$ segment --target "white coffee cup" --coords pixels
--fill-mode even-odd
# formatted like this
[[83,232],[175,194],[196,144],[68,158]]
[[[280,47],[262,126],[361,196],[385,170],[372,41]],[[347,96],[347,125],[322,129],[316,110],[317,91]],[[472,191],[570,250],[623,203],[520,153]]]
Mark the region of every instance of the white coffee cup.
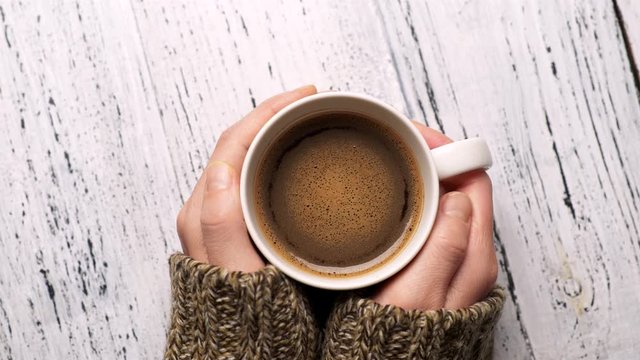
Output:
[[[485,141],[479,137],[455,142],[430,150],[426,142],[412,122],[397,110],[386,104],[372,97],[360,94],[343,92],[324,92],[303,98],[287,106],[270,119],[258,133],[248,150],[241,173],[241,203],[246,224],[250,235],[256,246],[268,261],[290,277],[302,283],[323,289],[342,290],[360,288],[380,282],[395,274],[408,264],[420,250],[426,241],[431,230],[437,213],[439,202],[439,181],[473,170],[490,168],[492,161],[490,151]],[[356,274],[337,277],[311,271],[306,271],[285,258],[263,234],[257,214],[255,198],[255,179],[258,167],[270,145],[285,131],[292,127],[296,122],[305,119],[311,114],[321,112],[347,112],[360,114],[377,121],[394,130],[412,151],[418,166],[422,181],[424,202],[419,224],[412,236],[398,254],[368,271],[360,271]]]

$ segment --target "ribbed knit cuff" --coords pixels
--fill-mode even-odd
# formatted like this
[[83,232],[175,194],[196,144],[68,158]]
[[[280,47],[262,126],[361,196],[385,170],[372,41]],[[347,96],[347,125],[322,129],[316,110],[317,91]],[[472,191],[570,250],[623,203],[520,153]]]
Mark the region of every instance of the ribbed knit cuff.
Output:
[[171,282],[173,300],[171,314],[171,319],[164,359],[314,359],[317,353],[318,331],[309,305],[296,286],[271,265],[253,273],[229,272],[224,269],[199,262],[182,254],[174,254],[170,259]]
[[504,291],[500,288],[496,287],[485,300],[463,309],[453,310],[407,311],[392,305],[381,305],[371,300],[353,296],[336,306],[328,322],[323,350],[323,359],[332,360],[361,359],[489,359],[492,353],[493,329],[499,317],[504,300]]

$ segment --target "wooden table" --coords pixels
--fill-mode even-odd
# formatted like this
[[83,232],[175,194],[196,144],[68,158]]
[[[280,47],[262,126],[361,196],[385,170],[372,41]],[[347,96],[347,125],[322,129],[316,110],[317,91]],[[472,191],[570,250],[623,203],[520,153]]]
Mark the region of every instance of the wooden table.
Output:
[[635,0],[545,1],[234,1],[162,1],[120,0],[34,1],[0,0],[0,298],[0,359],[73,358],[159,358],[162,354],[170,302],[167,256],[180,248],[174,225],[175,215],[190,192],[221,132],[266,97],[302,84],[314,83],[321,89],[351,90],[373,95],[454,138],[482,136],[489,140],[496,162],[490,172],[495,188],[495,241],[501,269],[499,281],[507,287],[509,295],[494,343],[498,359],[627,359],[639,357],[640,283],[640,91],[640,3]]

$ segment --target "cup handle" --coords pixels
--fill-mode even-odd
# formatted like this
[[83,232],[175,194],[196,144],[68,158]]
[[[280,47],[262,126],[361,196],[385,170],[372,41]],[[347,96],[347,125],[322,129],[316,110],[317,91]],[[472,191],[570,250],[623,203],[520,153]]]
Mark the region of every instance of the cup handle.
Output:
[[438,177],[441,180],[453,177],[469,171],[481,169],[488,169],[492,164],[492,157],[488,146],[485,140],[480,138],[472,138],[447,144],[431,150],[432,157],[433,157]]

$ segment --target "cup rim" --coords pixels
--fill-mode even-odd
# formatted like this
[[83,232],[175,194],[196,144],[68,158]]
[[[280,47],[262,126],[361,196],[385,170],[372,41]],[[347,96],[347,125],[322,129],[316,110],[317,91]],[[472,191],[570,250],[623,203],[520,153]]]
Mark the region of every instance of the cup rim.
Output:
[[[296,101],[286,106],[271,118],[259,131],[250,145],[243,163],[240,182],[240,192],[242,211],[249,234],[255,245],[266,260],[288,276],[302,283],[318,288],[333,290],[346,290],[366,287],[382,281],[392,276],[408,265],[424,245],[434,223],[438,205],[439,182],[434,162],[429,148],[425,140],[411,121],[399,111],[387,104],[371,96],[358,93],[333,91],[314,94]],[[256,158],[261,154],[256,154],[256,148],[259,143],[263,142],[273,127],[290,113],[294,109],[311,102],[333,98],[349,98],[359,101],[372,103],[383,108],[404,124],[410,135],[421,145],[421,149],[410,149],[414,152],[423,151],[427,160],[426,164],[418,164],[419,168],[426,167],[426,171],[421,171],[422,175],[429,174],[432,179],[422,179],[423,185],[429,184],[430,188],[425,192],[423,200],[423,212],[417,229],[405,247],[391,260],[377,269],[354,276],[336,277],[325,276],[301,269],[290,263],[275,251],[265,244],[268,240],[263,237],[256,218],[252,216],[249,192],[254,190],[247,186],[249,181],[248,177],[256,172],[260,159]],[[400,134],[402,138],[406,138],[406,134]],[[435,208],[428,212],[427,208]],[[274,138],[267,138],[269,142]]]

